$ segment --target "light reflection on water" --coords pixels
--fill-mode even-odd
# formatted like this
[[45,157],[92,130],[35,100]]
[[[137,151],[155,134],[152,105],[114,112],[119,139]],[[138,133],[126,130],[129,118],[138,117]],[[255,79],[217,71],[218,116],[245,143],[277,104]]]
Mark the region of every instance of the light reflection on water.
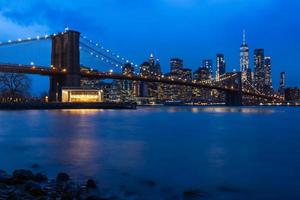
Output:
[[[262,197],[269,199],[281,197],[297,197],[300,162],[300,129],[298,123],[300,119],[300,110],[296,108],[258,107],[147,107],[142,107],[136,110],[73,110],[51,111],[0,111],[0,167],[10,171],[16,168],[28,168],[34,163],[39,163],[42,171],[46,171],[50,176],[60,171],[70,172],[76,180],[87,177],[96,177],[104,187],[112,187],[117,188],[121,185],[125,185],[133,190],[141,191],[141,199],[161,199],[162,191],[172,191],[177,194],[188,188],[200,188],[216,198],[226,199],[222,191],[217,191],[219,186],[227,185],[252,192],[250,197],[243,193],[231,194],[230,198],[255,199]],[[139,180],[152,180],[157,183],[157,187],[151,190],[141,184]],[[276,188],[280,188],[277,193]]]

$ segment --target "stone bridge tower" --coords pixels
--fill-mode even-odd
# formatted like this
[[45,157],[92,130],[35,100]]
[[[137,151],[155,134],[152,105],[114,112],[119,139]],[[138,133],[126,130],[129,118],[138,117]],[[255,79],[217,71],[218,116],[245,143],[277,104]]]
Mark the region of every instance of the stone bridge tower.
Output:
[[61,76],[54,76],[50,77],[49,101],[54,102],[60,102],[62,99],[62,95],[61,91],[62,87],[80,87],[80,56],[79,47],[80,33],[75,31],[69,31],[69,30],[57,35],[52,37],[51,66],[58,70],[65,70],[67,73],[67,75]]

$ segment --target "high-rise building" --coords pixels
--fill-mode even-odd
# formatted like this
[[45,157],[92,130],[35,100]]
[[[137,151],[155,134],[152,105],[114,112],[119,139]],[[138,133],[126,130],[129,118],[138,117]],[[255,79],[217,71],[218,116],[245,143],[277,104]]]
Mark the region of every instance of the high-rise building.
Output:
[[265,69],[265,65],[264,63],[265,59],[264,53],[264,49],[255,49],[254,52],[254,82],[255,86],[259,91],[263,91],[265,87],[265,74],[266,76]]
[[201,67],[199,68],[194,73],[194,80],[197,81],[206,81],[210,80],[210,73],[208,69],[209,68]]
[[[192,81],[192,70],[187,68],[183,68],[183,60],[178,58],[172,58],[170,61],[170,66],[171,72],[164,75],[166,76],[164,77],[174,80],[179,80]],[[167,100],[190,100],[192,95],[192,90],[191,88],[187,86],[175,85],[165,85],[164,88],[164,99]]]
[[[136,81],[126,80],[122,80],[118,82],[121,84],[121,88],[120,95],[122,101],[134,101],[135,99],[138,95],[138,89],[139,87]],[[126,63],[123,67],[122,69],[122,73],[125,75],[133,75],[134,73],[134,68],[130,63]]]
[[294,87],[289,87],[291,88],[286,88],[284,94],[285,92],[285,100],[291,102],[300,102],[300,88]]
[[242,73],[242,80],[246,80],[250,81],[249,79],[251,76],[251,71],[249,67],[249,48],[246,42],[246,34],[244,29],[243,34],[243,42],[240,48],[240,70]]
[[161,66],[159,60],[160,59],[157,59],[155,64],[154,67],[154,71],[155,75],[156,75],[160,76],[162,73]]
[[176,73],[182,69],[183,67],[183,60],[178,58],[172,58],[170,61],[171,74],[172,73]]
[[202,67],[206,68],[207,70],[208,68],[209,74],[209,78],[211,81],[213,76],[212,73],[213,72],[212,69],[213,68],[212,63],[213,63],[211,59],[204,59],[202,63]]
[[286,85],[286,76],[285,72],[281,72],[280,75],[279,90],[280,95],[284,95],[284,93]]
[[225,75],[226,70],[226,66],[225,59],[223,54],[217,54],[216,61],[216,81],[219,81],[220,79],[220,75],[221,77],[224,73]]
[[[152,77],[161,75],[161,67],[158,59],[156,62],[154,56],[151,52],[150,56],[149,61],[143,63],[140,67],[140,74],[147,77],[152,76]],[[154,83],[140,82],[139,92],[139,96],[142,97],[154,99],[156,100],[158,97],[158,92],[159,94],[158,88],[159,90],[159,85],[158,83]]]
[[271,66],[271,57],[266,57],[264,58],[265,72],[265,88],[267,91],[271,91],[273,89],[272,82]]
[[155,65],[155,61],[153,53],[150,54],[149,63],[150,65],[152,69],[153,69]]

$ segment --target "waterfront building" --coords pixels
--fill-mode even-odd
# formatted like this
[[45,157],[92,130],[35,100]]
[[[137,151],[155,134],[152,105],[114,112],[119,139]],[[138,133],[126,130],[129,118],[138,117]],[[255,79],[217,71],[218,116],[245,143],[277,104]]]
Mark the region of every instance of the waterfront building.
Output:
[[75,103],[83,102],[88,103],[103,102],[103,91],[99,89],[91,88],[84,88],[78,87],[80,88],[70,87],[71,88],[64,87],[66,88],[62,88],[62,102]]
[[286,88],[284,94],[285,92],[285,100],[291,102],[299,102],[300,100],[300,88],[294,87],[289,87],[291,88]]
[[251,74],[251,70],[249,66],[249,48],[246,42],[246,34],[244,29],[243,34],[243,42],[240,48],[240,70],[242,73],[242,80],[245,81],[245,80],[252,81],[250,80]]
[[265,87],[265,76],[266,78],[265,62],[264,49],[255,49],[254,52],[254,82],[256,89],[258,89],[260,91],[264,91]]
[[225,75],[226,69],[226,64],[225,59],[223,54],[217,54],[216,61],[216,81],[219,81],[220,79],[220,75],[221,77],[224,73]]

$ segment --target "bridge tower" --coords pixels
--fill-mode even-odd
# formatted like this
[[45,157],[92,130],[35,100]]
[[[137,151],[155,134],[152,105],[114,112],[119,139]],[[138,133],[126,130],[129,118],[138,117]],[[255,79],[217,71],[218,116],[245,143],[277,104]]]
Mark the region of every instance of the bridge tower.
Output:
[[80,33],[75,31],[68,30],[58,35],[52,37],[51,66],[58,70],[63,70],[67,72],[67,75],[63,76],[54,76],[50,77],[50,81],[49,100],[53,102],[62,100],[62,96],[61,91],[62,87],[80,87],[80,54],[79,47]]
[[227,106],[242,106],[243,104],[242,87],[242,73],[240,72],[234,72],[238,75],[234,77],[236,78],[231,79],[229,84],[228,82],[227,84],[234,87],[235,88],[237,88],[237,91],[226,91],[225,94],[225,101]]

